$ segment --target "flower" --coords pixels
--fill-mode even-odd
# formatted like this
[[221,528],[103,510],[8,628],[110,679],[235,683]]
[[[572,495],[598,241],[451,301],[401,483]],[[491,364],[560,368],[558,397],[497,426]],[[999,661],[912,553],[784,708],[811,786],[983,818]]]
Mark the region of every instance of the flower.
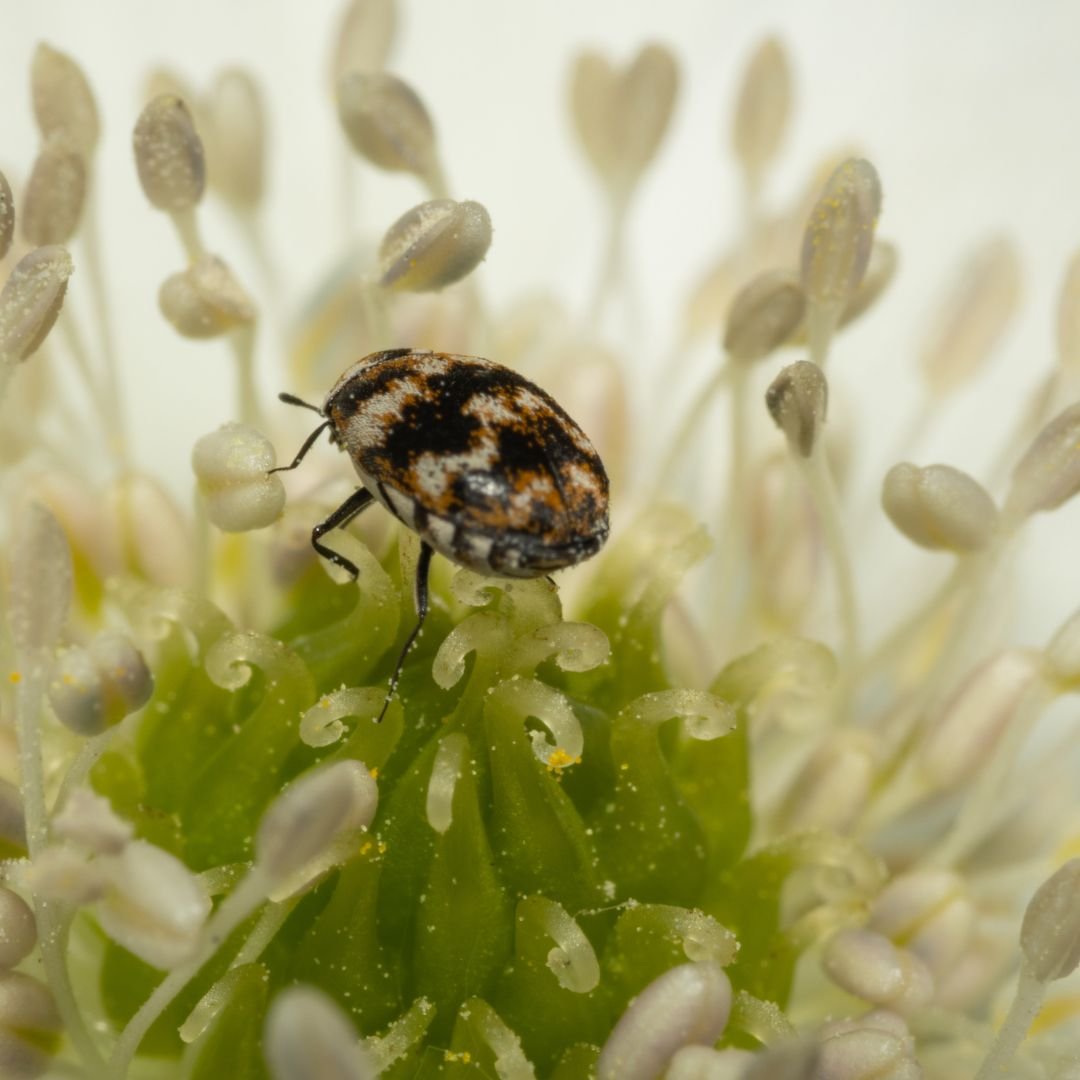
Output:
[[[691,290],[676,362],[652,374],[633,281],[652,178],[680,153],[676,128],[696,80],[670,45],[648,40],[621,57],[586,48],[567,68],[568,129],[606,221],[607,245],[592,296],[490,301],[479,283],[513,258],[516,219],[482,191],[459,191],[452,111],[434,76],[393,66],[398,10],[393,0],[350,0],[337,27],[319,115],[335,132],[329,160],[266,156],[277,131],[262,79],[232,65],[193,89],[186,73],[157,70],[130,116],[131,141],[108,139],[125,114],[97,106],[94,66],[47,44],[27,59],[40,146],[25,162],[26,184],[0,182],[0,242],[12,246],[0,295],[5,655],[9,675],[0,697],[0,1071],[12,1076],[263,1075],[675,1080],[685,1077],[1055,1075],[1076,1062],[1078,836],[1074,738],[1041,721],[1076,686],[1075,615],[1040,639],[1006,639],[994,625],[1016,553],[1043,522],[1060,523],[1076,491],[1075,262],[1066,275],[1058,312],[1059,364],[1004,432],[998,473],[929,460],[916,440],[876,475],[890,544],[923,547],[904,607],[874,611],[864,587],[878,556],[859,520],[852,456],[874,433],[845,433],[845,355],[888,303],[907,238],[894,224],[888,155],[846,154],[818,169],[792,206],[773,191],[798,102],[816,93],[796,79],[801,43],[780,33],[755,44],[734,94],[733,159],[745,201],[739,234]],[[331,531],[339,566],[319,559],[310,541],[351,480],[348,460],[310,442],[303,471],[275,468],[303,443],[297,413],[272,402],[267,364],[287,403],[317,402],[358,357],[401,344],[492,357],[541,386],[592,436],[612,478],[613,538],[597,558],[552,580],[490,577],[435,559],[428,622],[392,681],[415,623],[411,584],[427,556],[416,534],[377,509]],[[922,353],[928,415],[973,386],[1019,303],[1020,264],[1009,241],[994,240],[942,296]],[[277,249],[277,222],[318,220],[335,168],[348,176],[327,268]],[[184,366],[184,398],[130,378],[128,321],[147,317],[176,351],[157,371]],[[186,420],[192,384],[218,415],[192,418],[180,498],[138,452],[147,416],[161,444]],[[108,263],[100,198],[120,145],[141,242]],[[689,483],[719,414],[730,484],[706,498]],[[566,246],[576,230],[546,181],[542,200],[514,194]],[[352,200],[353,174],[402,203]],[[303,186],[284,212],[271,193],[292,170]],[[234,392],[204,368],[221,348]],[[506,91],[518,127],[531,131],[530,107]],[[143,288],[118,287],[109,272],[134,266]],[[935,590],[932,559],[954,564]],[[468,130],[494,137],[474,111]],[[671,268],[663,242],[648,259]]]

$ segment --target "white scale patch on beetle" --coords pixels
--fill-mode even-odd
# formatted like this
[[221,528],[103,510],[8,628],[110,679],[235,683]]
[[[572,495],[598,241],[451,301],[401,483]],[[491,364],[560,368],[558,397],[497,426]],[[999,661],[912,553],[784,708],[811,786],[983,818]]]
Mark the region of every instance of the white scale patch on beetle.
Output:
[[477,450],[462,454],[444,455],[433,453],[422,453],[412,465],[412,472],[417,488],[425,493],[429,498],[436,499],[444,495],[453,479],[464,474],[489,470],[497,456],[497,448],[493,445],[485,445]]

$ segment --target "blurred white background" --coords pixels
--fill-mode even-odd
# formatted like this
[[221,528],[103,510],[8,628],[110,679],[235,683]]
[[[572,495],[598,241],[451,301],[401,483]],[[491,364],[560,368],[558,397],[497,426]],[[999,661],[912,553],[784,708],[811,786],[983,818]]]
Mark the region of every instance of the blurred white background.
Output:
[[[604,206],[567,123],[567,74],[574,50],[588,44],[626,60],[646,38],[663,40],[677,52],[684,76],[672,130],[639,195],[631,225],[630,254],[643,288],[645,335],[634,361],[645,368],[668,355],[686,291],[736,231],[740,187],[728,145],[733,95],[749,51],[765,33],[779,33],[794,61],[797,109],[767,200],[789,201],[824,154],[839,147],[855,146],[878,166],[886,198],[879,232],[901,246],[901,273],[880,309],[840,341],[830,371],[837,401],[857,406],[858,482],[870,499],[899,436],[923,400],[914,356],[933,300],[969,247],[991,232],[1009,232],[1023,254],[1025,308],[983,377],[944,411],[940,425],[915,453],[917,462],[945,461],[981,475],[1026,393],[1054,361],[1053,314],[1063,267],[1080,242],[1080,142],[1074,135],[1080,103],[1080,6],[1065,0],[930,3],[780,0],[586,0],[405,0],[390,67],[413,83],[434,113],[451,192],[486,204],[497,230],[481,283],[495,305],[540,283],[580,309],[586,304],[604,236]],[[92,81],[105,126],[97,163],[108,267],[138,459],[186,490],[188,454],[195,438],[230,416],[233,377],[224,344],[180,341],[156,311],[157,285],[183,261],[169,223],[148,206],[138,186],[129,145],[146,74],[157,64],[175,69],[201,89],[224,64],[239,63],[257,73],[266,94],[272,129],[272,158],[265,214],[270,247],[290,296],[299,303],[341,248],[340,181],[342,144],[328,84],[328,57],[341,6],[336,0],[185,0],[181,4],[146,0],[1,0],[0,81],[3,115],[0,166],[12,177],[25,177],[37,148],[26,83],[34,44],[42,39],[78,58]],[[1079,511],[1069,507],[1030,528],[1010,639],[1038,641],[1080,603]],[[868,603],[906,586],[904,575],[940,571],[944,557],[916,553],[881,521],[854,541]],[[363,220],[374,236],[423,195],[413,179],[363,170],[357,184]],[[203,215],[204,237],[248,281],[258,280],[238,231],[212,204]],[[268,328],[260,343],[260,380],[268,393],[281,388],[280,341]]]

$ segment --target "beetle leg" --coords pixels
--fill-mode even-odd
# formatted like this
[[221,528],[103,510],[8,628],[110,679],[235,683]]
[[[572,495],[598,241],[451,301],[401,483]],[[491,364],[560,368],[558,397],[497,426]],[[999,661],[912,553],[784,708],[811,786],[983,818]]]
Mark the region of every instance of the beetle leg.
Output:
[[321,555],[348,572],[354,580],[359,576],[359,570],[351,561],[320,543],[320,538],[326,533],[334,529],[345,525],[372,503],[373,497],[367,489],[360,487],[348,499],[324,520],[313,528],[311,538],[313,548]]
[[376,722],[381,722],[396,690],[404,663],[421,630],[428,612],[429,600],[429,573],[431,560],[434,553],[433,548],[425,542],[421,542],[420,552],[418,557],[414,582],[414,598],[417,615],[417,622],[406,640],[397,660],[384,703]]
[[297,468],[322,432],[331,425],[331,421],[328,420],[318,426],[306,439],[290,465],[278,467],[268,470],[268,474],[275,473],[281,471],[289,471]]

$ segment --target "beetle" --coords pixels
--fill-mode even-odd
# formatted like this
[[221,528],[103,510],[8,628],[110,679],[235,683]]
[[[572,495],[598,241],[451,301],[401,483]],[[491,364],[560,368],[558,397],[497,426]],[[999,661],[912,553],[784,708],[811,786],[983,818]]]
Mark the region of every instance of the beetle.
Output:
[[295,470],[324,430],[332,443],[349,455],[362,485],[311,532],[312,547],[355,579],[359,572],[355,564],[323,543],[324,534],[347,524],[376,501],[422,540],[413,589],[417,620],[398,657],[379,720],[393,697],[405,659],[421,630],[428,611],[428,576],[434,552],[479,573],[511,578],[535,578],[578,563],[599,552],[609,534],[608,481],[602,461],[587,436],[550,395],[513,370],[483,358],[399,347],[370,354],[344,371],[319,408],[288,393],[279,394],[280,401],[312,410],[325,419],[307,438],[291,463],[270,472]]

